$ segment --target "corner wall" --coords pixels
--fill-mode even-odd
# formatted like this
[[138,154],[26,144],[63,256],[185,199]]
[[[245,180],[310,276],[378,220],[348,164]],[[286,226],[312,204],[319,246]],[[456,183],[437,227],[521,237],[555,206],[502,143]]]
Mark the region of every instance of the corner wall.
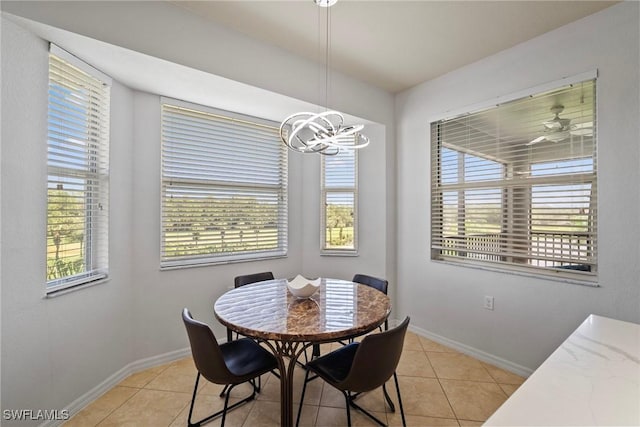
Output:
[[[625,2],[401,93],[396,97],[396,111],[398,171],[398,303],[401,314],[411,314],[413,326],[506,360],[527,370],[533,370],[591,313],[640,323],[640,287],[637,279],[640,275],[640,201],[637,189],[639,181],[639,99],[640,89],[639,60],[639,3]],[[430,194],[429,121],[435,116],[576,74],[597,68],[599,72],[598,84],[598,137],[599,211],[598,240],[599,288],[595,288],[521,276],[449,265],[430,260]],[[483,310],[483,295],[495,296],[495,311]]]
[[133,360],[131,324],[133,308],[130,281],[132,271],[130,231],[131,227],[132,173],[131,169],[132,91],[116,83],[112,86],[111,117],[110,278],[106,283],[55,298],[45,299],[46,271],[46,225],[48,44],[2,17],[2,220],[2,270],[0,278],[2,285],[2,407],[13,409],[61,409]]

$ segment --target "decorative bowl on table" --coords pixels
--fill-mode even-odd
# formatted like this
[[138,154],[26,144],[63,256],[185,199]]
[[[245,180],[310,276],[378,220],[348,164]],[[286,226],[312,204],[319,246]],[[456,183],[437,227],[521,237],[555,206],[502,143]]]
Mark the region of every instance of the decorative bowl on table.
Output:
[[320,279],[311,280],[304,277],[298,274],[293,280],[287,282],[287,286],[291,294],[298,298],[308,298],[312,295],[319,289],[320,285]]

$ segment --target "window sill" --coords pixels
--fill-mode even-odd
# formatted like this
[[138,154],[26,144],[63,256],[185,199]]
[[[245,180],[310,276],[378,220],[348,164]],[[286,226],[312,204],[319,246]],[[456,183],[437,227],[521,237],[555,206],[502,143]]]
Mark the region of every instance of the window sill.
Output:
[[46,299],[55,298],[64,295],[98,285],[109,282],[111,277],[107,276],[108,277],[104,277],[92,280],[66,287],[53,290],[47,290],[44,297]]
[[552,270],[547,273],[533,271],[528,268],[519,268],[515,266],[494,266],[461,261],[445,260],[431,259],[431,261],[442,264],[474,269],[514,275],[564,283],[592,287],[600,287],[596,275],[590,275],[586,278],[584,274],[576,273],[559,272]]
[[360,254],[356,251],[348,251],[328,250],[322,250],[320,254],[322,256],[328,256],[349,257],[356,257]]
[[283,258],[287,258],[287,252],[282,254],[278,254],[267,256],[249,258],[214,260],[209,259],[201,262],[195,262],[175,263],[164,265],[160,264],[160,271],[166,271],[202,267],[206,267],[248,262],[270,260]]

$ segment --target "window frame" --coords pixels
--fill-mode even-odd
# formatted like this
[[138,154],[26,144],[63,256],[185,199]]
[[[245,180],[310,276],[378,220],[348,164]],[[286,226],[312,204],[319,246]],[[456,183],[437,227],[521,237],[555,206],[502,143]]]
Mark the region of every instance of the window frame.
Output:
[[[160,97],[160,110],[162,131],[161,139],[160,204],[160,270],[166,270],[244,262],[286,257],[288,249],[288,154],[287,150],[278,137],[278,124],[270,120],[166,97]],[[257,186],[252,184],[227,181],[217,181],[202,179],[201,185],[209,191],[216,192],[223,188],[227,189],[230,196],[236,190],[235,196],[246,197],[242,190],[254,190],[274,194],[277,199],[277,247],[271,250],[241,251],[234,251],[222,252],[218,256],[213,252],[180,256],[173,258],[167,255],[165,237],[168,230],[165,226],[165,214],[166,192],[171,183],[181,183],[178,178],[165,176],[165,166],[167,162],[165,140],[165,106],[177,109],[182,109],[191,111],[201,115],[215,117],[211,122],[213,127],[217,119],[229,126],[246,124],[252,126],[268,129],[273,133],[273,148],[277,149],[279,161],[279,185],[263,185]],[[186,180],[182,180],[183,185],[189,185]],[[222,233],[226,233],[226,228]]]
[[[589,194],[587,227],[592,236],[586,253],[593,255],[591,268],[588,272],[557,267],[547,267],[528,265],[515,265],[505,262],[468,259],[461,256],[447,256],[442,254],[443,249],[434,246],[434,221],[444,221],[444,217],[438,220],[437,215],[444,215],[444,210],[438,208],[437,194],[444,195],[445,190],[436,190],[436,180],[441,180],[440,166],[440,149],[448,145],[440,143],[440,133],[432,127],[430,156],[432,169],[430,192],[432,200],[431,206],[430,225],[431,240],[430,247],[430,257],[432,261],[503,272],[519,274],[527,276],[552,279],[591,286],[598,286],[597,227],[597,131],[593,136],[593,153],[584,157],[592,160],[592,171],[555,176],[555,180],[550,185],[567,185],[572,186],[589,185]],[[597,121],[597,69],[589,72],[562,79],[509,95],[490,101],[463,108],[458,111],[430,119],[429,123],[433,126],[441,122],[483,112],[501,104],[526,98],[583,82],[593,81],[594,100],[593,105],[593,127]],[[533,229],[532,225],[534,188],[546,181],[544,176],[531,179],[526,185],[514,185],[513,188],[521,188],[528,193],[528,233],[532,237]],[[502,210],[503,217],[502,226],[503,231],[511,210],[506,204],[515,202],[503,193]],[[529,242],[529,255],[534,257],[533,238]],[[444,234],[444,222],[441,222],[440,230]],[[531,167],[535,163],[545,162],[530,162]],[[561,162],[560,158],[553,162]]]
[[[359,256],[359,227],[358,204],[358,178],[359,150],[355,149],[342,148],[338,154],[333,156],[321,155],[320,200],[321,207],[320,218],[320,254],[324,256]],[[326,225],[328,204],[327,199],[328,195],[333,193],[340,194],[351,194],[353,198],[353,209],[352,213],[353,221],[353,248],[349,247],[331,247],[327,245],[327,223]],[[353,154],[353,186],[326,186],[327,171],[326,162],[339,157],[345,153]]]
[[[109,160],[111,78],[52,43],[49,50],[47,136],[47,256],[47,274],[45,294],[48,298],[71,291],[107,281],[109,276],[109,183],[110,179]],[[83,219],[82,224],[80,251],[84,251],[82,270],[50,279],[49,252],[49,243],[52,224],[50,207],[57,197],[51,190],[60,191],[64,189],[67,193],[64,197],[81,197]],[[80,105],[83,109],[80,118],[84,123],[78,121],[71,109]],[[61,95],[59,89],[64,84],[69,96]],[[56,107],[57,102],[67,102],[67,104]],[[58,253],[60,245],[53,242]],[[68,99],[73,96],[75,103]]]

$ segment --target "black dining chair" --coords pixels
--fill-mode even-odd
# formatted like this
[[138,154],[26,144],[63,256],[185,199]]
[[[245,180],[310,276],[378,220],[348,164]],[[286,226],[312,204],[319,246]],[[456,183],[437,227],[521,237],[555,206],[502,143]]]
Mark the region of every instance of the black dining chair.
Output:
[[383,332],[368,335],[360,342],[351,343],[307,363],[304,383],[297,416],[296,426],[299,422],[307,384],[311,371],[324,380],[330,385],[342,392],[345,398],[348,425],[351,426],[350,406],[356,408],[379,424],[385,426],[379,419],[355,403],[355,400],[360,393],[367,392],[382,387],[384,396],[392,412],[395,412],[395,407],[386,389],[385,383],[393,376],[395,383],[398,400],[403,426],[406,424],[396,369],[401,357],[405,335],[411,318],[407,317],[399,326]]
[[[237,276],[234,279],[234,287],[236,288],[247,285],[255,283],[274,279],[273,273],[269,271],[263,272]],[[231,342],[233,339],[233,332],[227,327],[227,342]],[[225,386],[220,394],[221,397],[227,392],[229,387]],[[261,378],[258,378],[258,389],[261,385]],[[239,334],[236,333],[236,339],[239,339]],[[276,373],[275,375],[279,377]]]
[[234,284],[235,288],[250,284],[274,279],[274,276],[272,272],[260,272],[262,273],[257,273],[245,275],[236,276],[234,279]]
[[[244,338],[219,345],[211,329],[204,323],[194,320],[188,309],[184,308],[182,312],[182,316],[188,335],[194,362],[198,371],[196,379],[188,416],[188,427],[201,426],[222,414],[221,426],[224,426],[227,412],[255,398],[256,394],[260,391],[254,379],[278,368],[277,360],[273,355],[251,339]],[[228,386],[223,409],[196,422],[192,422],[192,417],[200,376],[213,383]],[[252,388],[251,395],[229,406],[229,396],[231,391],[235,386],[250,381]]]
[[[363,284],[369,286],[383,292],[386,296],[388,288],[388,282],[387,280],[363,274],[355,274],[352,280],[352,282]],[[388,320],[385,320],[385,330],[388,330]],[[383,327],[380,327],[381,332]]]
[[[236,276],[234,279],[234,287],[236,288],[250,284],[274,279],[274,276],[272,272],[261,272],[252,274]],[[227,328],[227,342],[232,341],[233,337],[232,331]]]

